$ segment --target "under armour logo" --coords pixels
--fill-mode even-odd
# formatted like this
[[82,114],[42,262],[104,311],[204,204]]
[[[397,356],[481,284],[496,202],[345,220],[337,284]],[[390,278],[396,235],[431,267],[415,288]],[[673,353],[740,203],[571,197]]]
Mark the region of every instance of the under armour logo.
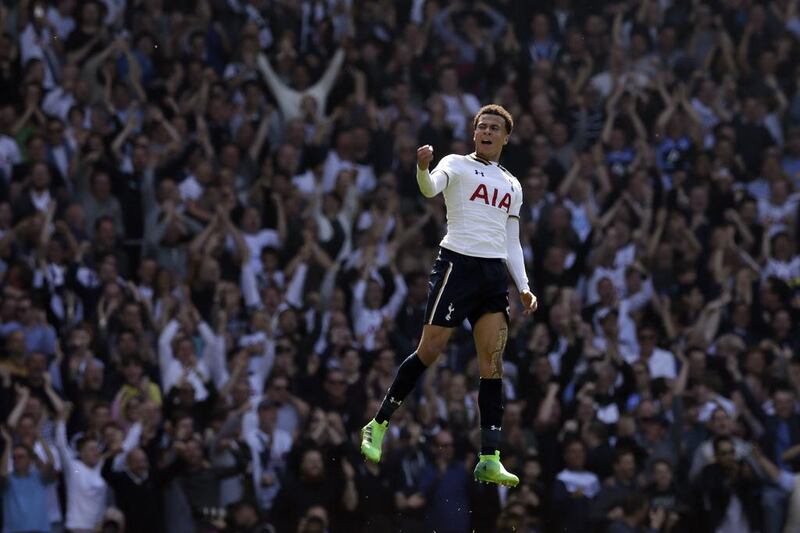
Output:
[[489,429],[495,431],[500,431],[502,428],[499,426],[497,426],[491,425]]
[[393,397],[389,397],[388,400],[390,403],[395,405],[399,406],[403,403],[401,402],[403,401],[397,400]]
[[451,319],[452,312],[454,311],[454,307],[452,303],[450,303],[448,307],[448,312],[446,316],[445,315],[445,320],[450,321]]
[[480,171],[476,169],[474,170],[475,174],[475,175],[479,175],[483,177],[485,177],[484,172]]

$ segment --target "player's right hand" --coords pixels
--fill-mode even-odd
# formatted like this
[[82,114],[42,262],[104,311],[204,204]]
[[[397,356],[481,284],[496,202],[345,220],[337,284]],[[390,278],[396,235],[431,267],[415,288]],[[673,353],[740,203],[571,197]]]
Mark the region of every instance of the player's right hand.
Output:
[[433,147],[430,145],[423,145],[417,149],[417,162],[418,168],[422,170],[426,170],[433,158]]

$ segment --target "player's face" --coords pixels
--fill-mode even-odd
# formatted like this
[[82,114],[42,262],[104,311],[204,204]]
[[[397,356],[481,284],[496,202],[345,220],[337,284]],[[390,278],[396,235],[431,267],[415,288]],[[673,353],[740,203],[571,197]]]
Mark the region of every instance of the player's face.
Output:
[[503,147],[508,141],[509,136],[506,128],[504,119],[497,115],[484,114],[479,117],[474,133],[475,152],[479,155],[490,160],[496,160],[498,159]]

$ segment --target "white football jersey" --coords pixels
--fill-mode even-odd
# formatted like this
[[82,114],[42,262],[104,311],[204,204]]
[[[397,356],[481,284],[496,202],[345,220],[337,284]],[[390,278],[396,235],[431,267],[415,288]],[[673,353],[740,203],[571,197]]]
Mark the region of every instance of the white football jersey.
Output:
[[522,191],[518,180],[499,164],[470,154],[466,156],[456,155],[448,155],[441,160],[431,174],[443,173],[447,179],[447,183],[443,191],[447,213],[447,233],[439,245],[455,252],[474,257],[507,259],[506,226],[509,216],[519,217],[522,201]]

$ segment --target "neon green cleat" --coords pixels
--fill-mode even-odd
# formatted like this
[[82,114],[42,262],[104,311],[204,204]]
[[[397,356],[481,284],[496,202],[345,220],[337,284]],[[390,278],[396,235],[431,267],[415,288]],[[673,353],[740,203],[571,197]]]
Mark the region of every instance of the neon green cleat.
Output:
[[474,470],[474,477],[476,481],[484,483],[494,483],[509,487],[513,487],[517,486],[519,482],[519,478],[506,470],[500,461],[500,454],[497,450],[494,455],[479,455],[479,461]]
[[383,423],[378,423],[374,418],[362,429],[361,434],[362,439],[361,444],[361,453],[366,459],[376,463],[380,462],[382,451],[382,442],[386,431],[388,427],[388,420]]

